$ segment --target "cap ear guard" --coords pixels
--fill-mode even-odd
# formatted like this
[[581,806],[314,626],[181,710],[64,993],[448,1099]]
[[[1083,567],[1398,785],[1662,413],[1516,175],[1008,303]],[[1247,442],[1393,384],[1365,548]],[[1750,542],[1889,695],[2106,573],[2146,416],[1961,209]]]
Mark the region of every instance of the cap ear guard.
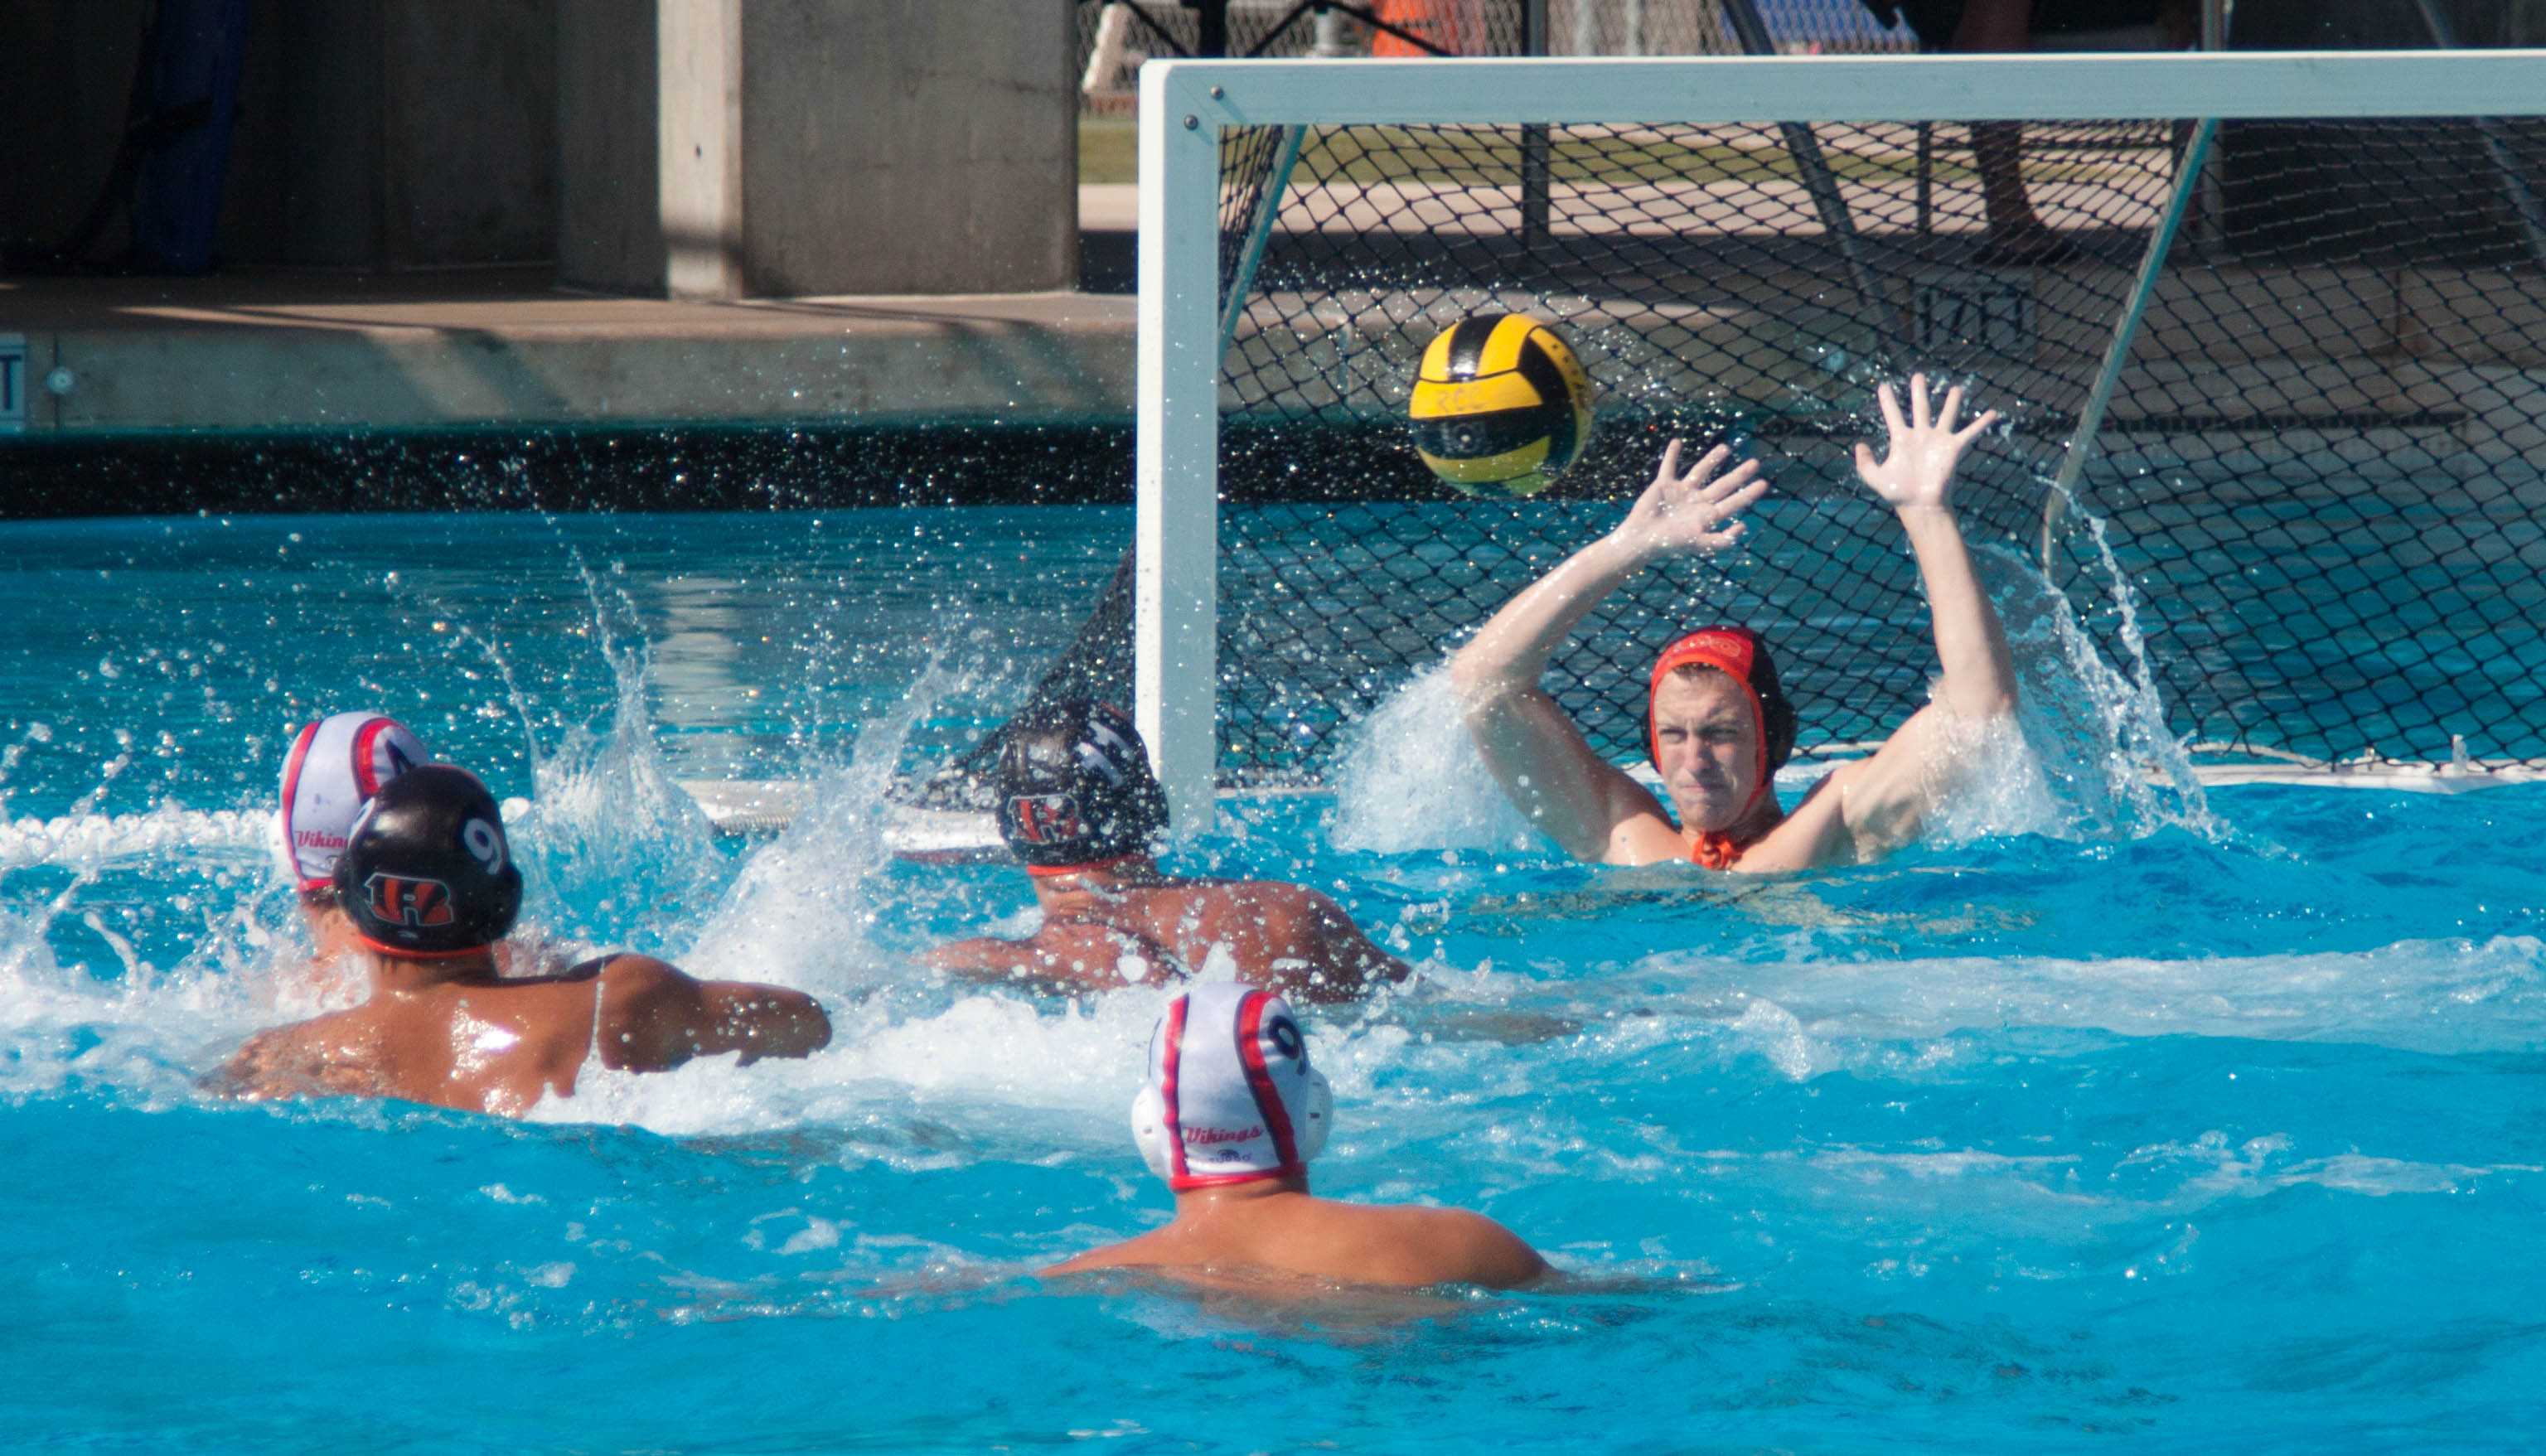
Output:
[[1762,728],[1771,772],[1784,767],[1792,757],[1799,731],[1799,715],[1784,691],[1771,656],[1762,642],[1756,650],[1749,684],[1761,707]]
[[1175,1175],[1173,1160],[1174,1138],[1169,1129],[1163,1097],[1155,1084],[1145,1084],[1137,1094],[1131,1108],[1131,1125],[1134,1138],[1149,1170],[1160,1179],[1172,1179]]
[[1307,1073],[1302,1091],[1301,1105],[1294,1113],[1293,1133],[1298,1160],[1305,1163],[1316,1157],[1325,1147],[1333,1120],[1333,1100],[1330,1084],[1322,1072],[1313,1069]]

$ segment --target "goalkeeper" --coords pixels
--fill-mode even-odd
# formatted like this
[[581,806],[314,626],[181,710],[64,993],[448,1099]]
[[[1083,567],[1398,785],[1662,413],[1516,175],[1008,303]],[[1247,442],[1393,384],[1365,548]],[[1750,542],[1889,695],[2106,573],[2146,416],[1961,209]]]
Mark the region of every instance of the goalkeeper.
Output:
[[1879,390],[1890,439],[1882,460],[1861,442],[1854,453],[1860,479],[1896,511],[1919,564],[1942,669],[1931,703],[1910,716],[1871,757],[1834,768],[1790,814],[1778,804],[1771,777],[1793,748],[1797,725],[1762,642],[1744,628],[1711,628],[1686,635],[1664,650],[1651,671],[1647,747],[1678,822],[1646,787],[1600,756],[1539,681],[1554,650],[1586,613],[1645,565],[1677,553],[1721,553],[1742,538],[1741,513],[1767,490],[1753,461],[1721,472],[1730,452],[1720,445],[1682,474],[1676,440],[1666,449],[1655,477],[1617,529],[1585,547],[1506,604],[1451,661],[1452,678],[1483,758],[1512,803],[1577,859],[1620,865],[1690,859],[1712,868],[1765,873],[1873,859],[1915,837],[1952,775],[1962,726],[2009,715],[2017,696],[2009,652],[1950,507],[1956,466],[1973,439],[1999,417],[1993,410],[1956,429],[1964,394],[1953,387],[1934,411],[1924,376],[1911,376],[1908,420],[1891,384]]

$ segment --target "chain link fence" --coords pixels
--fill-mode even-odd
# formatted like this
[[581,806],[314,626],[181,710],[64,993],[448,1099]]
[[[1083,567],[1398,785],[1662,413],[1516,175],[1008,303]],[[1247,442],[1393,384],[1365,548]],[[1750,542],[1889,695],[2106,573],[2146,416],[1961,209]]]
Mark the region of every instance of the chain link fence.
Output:
[[[1594,56],[1740,54],[1740,46],[1718,0],[1548,0],[1545,54]],[[1171,0],[1083,0],[1077,7],[1082,109],[1091,113],[1129,111],[1136,93],[1139,64],[1147,57],[1193,54],[1201,41],[1199,13]],[[1413,55],[1421,51],[1341,9],[1316,10],[1294,0],[1229,0],[1228,46],[1231,55],[1302,56]],[[1522,8],[1517,0],[1372,0],[1360,9],[1454,55],[1524,55]],[[1909,52],[1917,40],[1907,27],[1888,27],[1860,0],[1756,0],[1761,17],[1780,52],[1802,54]]]

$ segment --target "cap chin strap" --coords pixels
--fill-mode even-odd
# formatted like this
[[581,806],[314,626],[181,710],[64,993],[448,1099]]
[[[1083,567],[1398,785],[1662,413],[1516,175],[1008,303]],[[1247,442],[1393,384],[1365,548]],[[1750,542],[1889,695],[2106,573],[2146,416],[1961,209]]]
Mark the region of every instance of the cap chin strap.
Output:
[[1024,867],[1029,875],[1036,878],[1054,878],[1109,870],[1146,857],[1141,851],[1135,851],[1115,856],[1086,862],[1063,865],[1028,865]]
[[1752,841],[1740,840],[1723,831],[1701,830],[1696,832],[1691,848],[1690,860],[1705,868],[1715,870],[1729,870]]
[[491,952],[493,941],[472,946],[446,950],[428,950],[399,946],[377,940],[358,931],[354,938],[364,947],[378,954],[402,959],[425,961],[450,960]]

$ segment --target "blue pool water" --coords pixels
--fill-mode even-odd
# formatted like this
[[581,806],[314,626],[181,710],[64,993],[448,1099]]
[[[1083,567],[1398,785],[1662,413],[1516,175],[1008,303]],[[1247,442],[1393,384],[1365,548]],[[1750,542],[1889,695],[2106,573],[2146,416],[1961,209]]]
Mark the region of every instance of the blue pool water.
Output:
[[[1009,707],[1111,570],[1126,513],[1092,509],[591,519],[378,517],[0,526],[0,1445],[230,1450],[969,1450],[1093,1441],[1128,1450],[1433,1450],[1463,1444],[1642,1450],[2535,1450],[2546,1399],[2546,1120],[2537,1113],[2546,1058],[2546,786],[2449,796],[2266,786],[2145,794],[2010,750],[1955,833],[1880,866],[1752,885],[1678,870],[1589,871],[1520,839],[1459,751],[1391,751],[1447,722],[1418,686],[1367,729],[1332,794],[1244,801],[1171,865],[1313,883],[1423,969],[1410,992],[1312,1019],[1341,1109],[1320,1192],[1482,1207],[1549,1251],[1568,1279],[1521,1296],[1319,1297],[1272,1308],[1132,1284],[1047,1288],[1033,1267],[1165,1218],[1124,1127],[1155,992],[1058,1003],[961,991],[914,967],[939,936],[1033,923],[1022,877],[998,864],[915,864],[882,850],[881,785]],[[836,1043],[809,1063],[595,1079],[523,1124],[383,1104],[220,1105],[192,1087],[247,1032],[316,1004],[286,965],[298,932],[256,838],[285,732],[310,710],[384,706],[520,799],[535,934],[658,949],[697,971],[800,985],[833,1006]],[[719,838],[673,778],[809,778],[814,804],[780,837]]]

